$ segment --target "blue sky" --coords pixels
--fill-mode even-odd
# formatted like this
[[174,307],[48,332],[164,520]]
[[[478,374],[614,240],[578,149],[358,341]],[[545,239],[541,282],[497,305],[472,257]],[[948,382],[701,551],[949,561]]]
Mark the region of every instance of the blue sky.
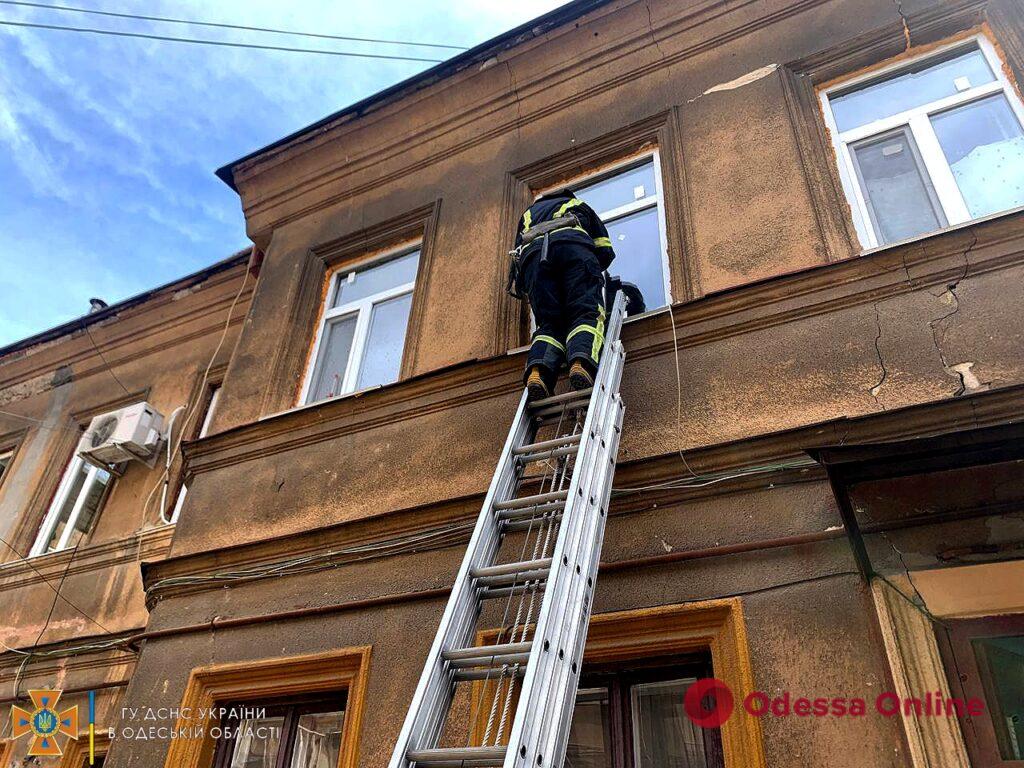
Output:
[[[112,303],[218,261],[247,244],[238,197],[212,174],[217,167],[431,65],[213,47],[0,26],[0,346],[85,314],[92,295]],[[129,0],[86,0],[65,4],[112,11],[340,34],[471,46],[562,4],[559,0],[388,0],[298,0],[289,4],[273,0],[134,2]],[[349,43],[151,23],[0,5],[0,19],[302,47],[320,47],[444,58],[455,51]]]

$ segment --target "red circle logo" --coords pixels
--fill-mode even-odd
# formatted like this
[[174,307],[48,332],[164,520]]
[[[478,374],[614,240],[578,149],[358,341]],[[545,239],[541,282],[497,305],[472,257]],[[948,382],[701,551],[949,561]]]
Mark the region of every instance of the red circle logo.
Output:
[[688,688],[684,697],[684,710],[693,723],[704,728],[713,728],[721,726],[730,716],[734,708],[734,700],[730,688],[723,682],[714,678],[699,679]]

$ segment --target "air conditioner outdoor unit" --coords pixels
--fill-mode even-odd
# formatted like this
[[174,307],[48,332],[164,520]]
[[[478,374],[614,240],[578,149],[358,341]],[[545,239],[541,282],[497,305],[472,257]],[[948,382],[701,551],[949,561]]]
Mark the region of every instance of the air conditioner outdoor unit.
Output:
[[79,442],[77,452],[84,460],[94,465],[108,470],[117,465],[135,459],[153,467],[164,439],[163,416],[145,401],[93,418]]

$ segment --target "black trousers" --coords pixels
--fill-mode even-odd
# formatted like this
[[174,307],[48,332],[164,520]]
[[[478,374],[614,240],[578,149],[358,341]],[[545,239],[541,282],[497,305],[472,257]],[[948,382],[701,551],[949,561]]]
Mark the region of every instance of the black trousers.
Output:
[[605,318],[603,270],[594,252],[585,245],[571,242],[555,242],[550,244],[546,260],[542,262],[539,252],[528,259],[520,271],[519,280],[521,290],[528,296],[536,324],[526,367],[540,366],[555,376],[566,363],[581,360],[592,372],[596,371],[604,338]]

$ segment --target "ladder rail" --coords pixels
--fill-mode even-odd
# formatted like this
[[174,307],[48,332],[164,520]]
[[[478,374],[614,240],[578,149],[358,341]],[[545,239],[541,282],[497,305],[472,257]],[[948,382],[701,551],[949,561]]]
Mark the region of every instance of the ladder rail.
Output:
[[[605,529],[605,525],[612,488],[612,474],[601,474],[594,489],[595,501],[588,509],[588,528],[585,534],[583,578],[573,583],[573,593],[568,600],[581,603],[582,614],[577,621],[564,625],[563,643],[569,656],[581,665],[583,658]],[[545,707],[539,718],[538,753],[550,755],[548,765],[561,766],[564,761],[571,718],[580,677],[578,673],[568,673],[563,667],[560,680],[552,682],[553,694],[544,700]],[[607,449],[603,456],[610,458],[616,455],[624,412],[621,399],[617,398],[617,411],[606,434]],[[592,514],[595,508],[602,511],[601,516]]]
[[[527,397],[524,389],[515,417],[498,461],[498,466],[482,504],[481,510],[436,633],[388,768],[406,768],[410,763],[407,753],[411,750],[427,746],[439,737],[454,691],[442,653],[445,649],[465,646],[473,632],[478,609],[478,604],[470,569],[492,563],[500,542],[500,533],[495,520],[494,504],[511,496],[515,489],[517,471],[512,450],[529,439],[533,430],[527,408]],[[412,743],[417,735],[417,743]]]
[[[484,768],[562,768],[591,609],[624,409],[619,392],[625,354],[619,337],[625,313],[625,297],[620,293],[614,301],[606,323],[605,346],[591,390],[554,396],[531,406],[524,390],[435,635],[388,767],[407,768],[418,762],[425,768]],[[523,678],[506,746],[452,748],[438,746],[459,682],[488,679],[497,665],[512,666],[513,677]],[[542,594],[532,640],[475,648],[472,643],[482,607],[487,599],[524,592],[524,587]],[[549,559],[546,552],[539,559],[504,565],[496,563],[505,535],[542,519],[559,520]],[[518,498],[525,465],[531,461],[566,457],[576,454],[562,490]],[[585,406],[586,412],[581,432],[535,442],[539,426]],[[518,583],[524,579],[534,586]]]
[[549,765],[542,752],[538,751],[543,702],[550,698],[553,680],[560,669],[570,670],[574,659],[565,655],[562,641],[567,612],[576,608],[568,600],[573,581],[586,582],[575,570],[585,534],[587,513],[593,506],[590,499],[604,471],[609,438],[604,435],[610,429],[612,410],[619,403],[615,397],[622,368],[621,343],[615,341],[602,359],[583,432],[584,436],[572,481],[542,606],[535,630],[535,644],[521,689],[519,703],[509,742],[513,747],[506,756],[505,768],[536,766],[538,754],[545,765]]

